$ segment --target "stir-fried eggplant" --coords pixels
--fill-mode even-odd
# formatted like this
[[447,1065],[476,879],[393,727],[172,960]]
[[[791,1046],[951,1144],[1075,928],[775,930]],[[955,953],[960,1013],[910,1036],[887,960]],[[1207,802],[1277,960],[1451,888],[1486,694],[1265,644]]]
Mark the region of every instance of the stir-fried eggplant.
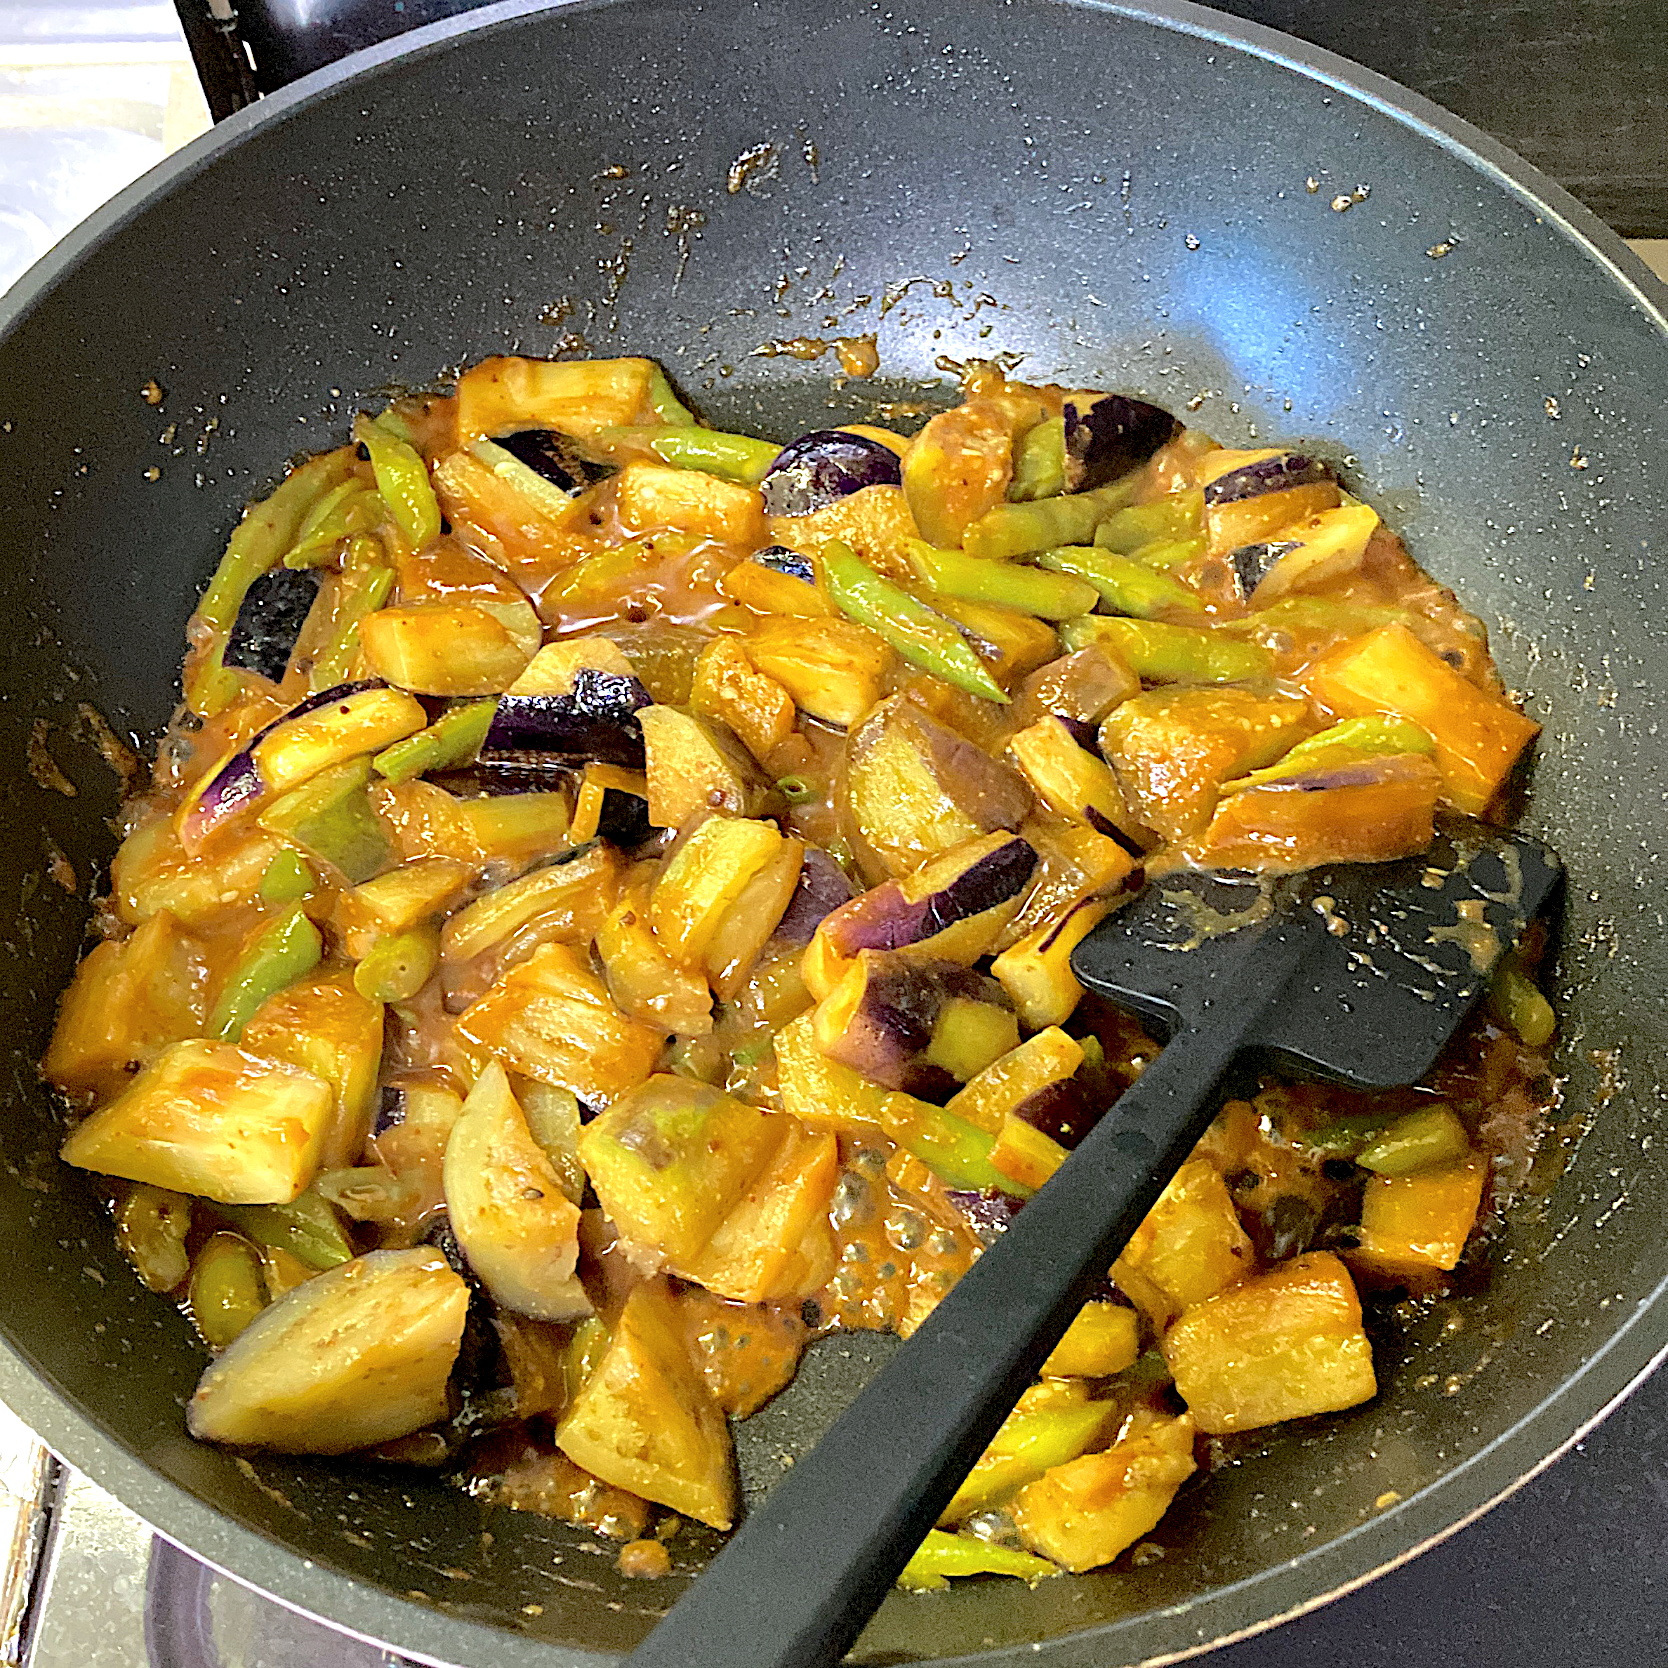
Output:
[[[301,467],[240,526],[193,622],[183,675],[190,715],[171,734],[113,865],[105,932],[66,992],[43,1070],[79,1111],[62,1156],[108,1179],[118,1240],[151,1291],[174,1294],[215,1352],[186,1416],[193,1435],[233,1445],[448,1465],[495,1500],[644,1534],[663,1510],[727,1528],[737,1508],[727,1415],[746,1415],[789,1378],[808,1331],[839,1325],[911,1331],[1152,1059],[1156,1045],[1078,986],[1071,951],[1132,890],[1190,862],[1278,872],[1421,851],[1443,806],[1489,813],[1536,732],[1499,686],[1482,631],[1307,450],[1225,451],[1158,408],[1114,392],[1023,385],[976,366],[962,401],[907,436],[863,425],[774,441],[703,427],[653,362],[493,359],[465,371],[452,398],[420,397],[355,421],[351,444]],[[1267,1079],[1223,1109],[905,1570],[906,1586],[1104,1565],[1152,1530],[1211,1437],[1356,1405],[1376,1386],[1360,1294],[1441,1291],[1496,1208],[1555,1025],[1526,944],[1506,962],[1486,1013],[1427,1090],[1376,1099]]]

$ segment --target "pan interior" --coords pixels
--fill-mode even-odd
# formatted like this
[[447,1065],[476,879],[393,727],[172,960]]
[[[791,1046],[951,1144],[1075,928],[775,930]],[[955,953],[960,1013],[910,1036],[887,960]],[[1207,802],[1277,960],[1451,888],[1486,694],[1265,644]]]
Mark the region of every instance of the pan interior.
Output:
[[[34,1070],[111,851],[117,795],[85,708],[151,736],[172,709],[182,622],[243,502],[271,485],[281,459],[340,440],[352,411],[492,352],[656,355],[712,422],[775,436],[945,400],[957,364],[1003,353],[1023,377],[1118,387],[1169,406],[1230,444],[1293,440],[1338,461],[1427,566],[1496,626],[1495,655],[1546,729],[1524,822],[1563,854],[1573,877],[1561,970],[1566,1100],[1538,1188],[1499,1239],[1492,1276],[1439,1310],[1389,1317],[1379,1348],[1380,1398],[1348,1416],[1282,1429],[1183,1495],[1141,1566],[1026,1588],[1006,1582],[887,1602],[857,1653],[871,1663],[997,1652],[1098,1666],[1183,1650],[1311,1601],[1454,1523],[1567,1438],[1668,1340],[1655,1297],[1668,1269],[1668,1176],[1655,1160],[1668,1016],[1660,876],[1664,757],[1661,401],[1668,361],[1661,316],[1550,213],[1466,155],[1367,99],[1172,20],[1084,5],[913,0],[870,9],[620,0],[537,11],[511,7],[306,87],[212,137],[25,290],[0,346],[0,458],[8,483],[0,598],[13,625],[0,723],[8,811],[0,851],[10,1101],[0,1182],[0,1332],[46,1388],[18,1392],[55,1442],[169,1533],[250,1580],[418,1655],[462,1663],[578,1662],[631,1646],[680,1587],[623,1583],[605,1546],[534,1517],[486,1510],[439,1483],[344,1465],[229,1457],[185,1438],[181,1410],[203,1363],[183,1321],[128,1272],[87,1180],[56,1167],[57,1120]],[[783,1466],[883,1345],[860,1337],[821,1344],[796,1389],[742,1430],[743,1465],[756,1483]],[[844,384],[807,343],[875,333],[882,375]],[[676,1543],[686,1573],[710,1547],[694,1533]],[[44,752],[78,792],[54,789]]]

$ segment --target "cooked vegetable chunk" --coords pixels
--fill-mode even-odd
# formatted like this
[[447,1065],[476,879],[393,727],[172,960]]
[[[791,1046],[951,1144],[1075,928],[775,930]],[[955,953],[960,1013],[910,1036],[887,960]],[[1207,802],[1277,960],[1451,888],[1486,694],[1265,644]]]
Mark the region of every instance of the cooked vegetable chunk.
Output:
[[730,1436],[722,1415],[686,1351],[678,1309],[663,1282],[653,1281],[637,1286],[625,1303],[603,1355],[556,1429],[556,1443],[569,1457],[603,1480],[720,1529],[729,1528],[737,1506]]
[[1343,718],[1386,712],[1419,724],[1433,739],[1446,802],[1472,814],[1483,815],[1520,756],[1541,728],[1499,697],[1477,687],[1446,663],[1402,625],[1392,624],[1341,645],[1314,664],[1303,677],[1304,686],[1317,701]]
[[567,945],[552,943],[540,947],[527,961],[517,965],[459,1017],[456,1030],[467,1041],[496,1054],[508,1069],[570,1091],[592,1106],[606,1106],[649,1077],[659,1050],[659,1034],[621,1014],[601,982]]
[[637,713],[645,744],[649,820],[657,827],[680,827],[699,812],[722,811],[737,817],[756,817],[766,806],[772,787],[727,726],[672,707],[651,704]]
[[1403,1175],[1376,1175],[1369,1181],[1363,1198],[1360,1245],[1348,1254],[1351,1266],[1384,1279],[1415,1281],[1456,1267],[1476,1220],[1485,1177],[1483,1165],[1472,1157]]
[[448,1378],[459,1347],[469,1299],[468,1288],[438,1251],[375,1251],[307,1281],[265,1310],[206,1371],[186,1410],[190,1431],[201,1439],[291,1453],[339,1454],[406,1435],[445,1416]]
[[215,1041],[191,1040],[172,1044],[116,1099],[81,1122],[64,1143],[61,1157],[74,1166],[231,1204],[284,1203],[301,1193],[317,1172],[336,1101],[330,1085],[314,1073]]
[[446,1144],[443,1185],[451,1228],[470,1267],[499,1305],[539,1320],[566,1321],[591,1313],[591,1303],[576,1275],[579,1211],[564,1193],[560,1179],[531,1132],[500,1065],[493,1062],[476,1082]]
[[1109,1376],[1123,1371],[1137,1361],[1140,1348],[1137,1312],[1112,1302],[1094,1301],[1085,1304],[1042,1366],[1043,1376]]
[[61,1004],[52,1040],[41,1067],[46,1077],[65,1092],[109,1098],[126,1085],[133,1069],[148,1064],[169,1044],[200,1033],[206,1016],[208,968],[202,947],[171,913],[162,909],[124,940],[101,943],[81,962]]
[[729,911],[740,901],[750,883],[783,854],[785,842],[775,828],[762,822],[714,817],[699,826],[661,873],[651,899],[650,916],[655,936],[670,957],[687,965],[704,959]]
[[1188,1309],[1167,1333],[1163,1348],[1178,1389],[1201,1432],[1220,1434],[1351,1407],[1377,1393],[1370,1345],[1362,1328],[1360,1304],[1346,1268],[1331,1252],[1308,1253]]
[[1144,1409],[1132,1414],[1114,1444],[1103,1453],[1084,1456],[1056,1468],[1021,1491],[1014,1506],[1015,1520],[1025,1543],[1075,1574],[1102,1565],[1155,1528],[1180,1487],[1194,1471],[1193,1446],[1196,1422],[1187,1414],[1173,1420]]
[[846,728],[858,722],[879,700],[885,675],[895,662],[891,650],[871,629],[845,618],[781,618],[760,621],[749,634],[746,652],[751,663],[786,689],[799,709],[814,718]]
[[1182,1166],[1133,1236],[1114,1266],[1113,1279],[1161,1331],[1185,1311],[1256,1273],[1255,1252],[1220,1173],[1206,1160],[1195,1158]]
[[785,1134],[783,1121],[695,1080],[657,1074],[584,1127],[579,1139],[579,1153],[605,1212],[631,1241],[682,1266],[694,1260],[767,1162]]

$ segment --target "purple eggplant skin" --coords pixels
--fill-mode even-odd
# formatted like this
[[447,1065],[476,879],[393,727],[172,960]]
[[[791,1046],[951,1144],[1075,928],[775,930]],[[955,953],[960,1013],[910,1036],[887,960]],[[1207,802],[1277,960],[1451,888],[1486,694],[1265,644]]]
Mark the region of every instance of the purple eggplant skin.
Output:
[[1064,406],[1067,492],[1090,491],[1113,481],[1141,465],[1183,428],[1174,416],[1153,405],[1118,394],[1106,394],[1082,410],[1069,401]]
[[946,1190],[946,1197],[972,1229],[976,1237],[986,1246],[993,1244],[1008,1228],[1025,1201],[994,1189],[977,1190]]
[[901,485],[901,462],[893,450],[872,439],[838,430],[817,430],[801,436],[783,448],[759,484],[765,508],[770,515],[791,517],[813,513],[854,492],[874,485]]
[[378,1136],[404,1123],[407,1115],[406,1092],[398,1086],[386,1085],[381,1088],[372,1134]]
[[1037,1129],[1068,1150],[1074,1149],[1096,1124],[1105,1108],[1092,1103],[1082,1084],[1075,1077],[1046,1085],[1014,1108],[1014,1115]]
[[826,934],[830,948],[842,958],[854,958],[861,950],[896,950],[922,943],[954,926],[1017,898],[1032,880],[1039,858],[1029,843],[1017,835],[970,866],[937,891],[910,902],[898,881],[888,882],[865,893],[842,909],[838,920],[829,923]]
[[1249,598],[1263,578],[1284,555],[1301,546],[1295,541],[1276,541],[1245,545],[1228,552],[1224,559],[1233,573],[1242,599]]
[[1333,478],[1331,470],[1322,462],[1302,454],[1289,452],[1247,464],[1208,483],[1202,491],[1206,508],[1219,506],[1270,493],[1319,483]]
[[203,791],[189,813],[191,827],[200,834],[223,821],[243,805],[263,792],[266,786],[254,757],[257,746],[283,724],[334,702],[367,690],[384,687],[380,680],[366,680],[338,685],[309,697],[264,727],[226,763]]
[[575,673],[571,692],[565,695],[534,694],[502,696],[478,759],[485,766],[502,763],[536,769],[533,760],[568,769],[594,761],[640,771],[645,764],[644,742],[636,714],[653,699],[638,679],[585,666]]
[[228,667],[252,672],[274,683],[281,683],[303,625],[318,596],[322,574],[315,568],[290,569],[278,567],[256,578],[245,595],[223,653],[223,663]]
[[614,472],[612,466],[595,462],[585,457],[571,438],[556,431],[529,429],[499,438],[496,443],[552,484],[572,496]]
[[750,560],[784,575],[811,583],[815,581],[814,564],[809,556],[783,545],[770,545],[754,553]]
[[805,850],[799,880],[787,909],[777,927],[775,936],[789,944],[802,947],[810,943],[817,928],[826,917],[856,895],[851,881],[833,858],[821,848],[808,846]]

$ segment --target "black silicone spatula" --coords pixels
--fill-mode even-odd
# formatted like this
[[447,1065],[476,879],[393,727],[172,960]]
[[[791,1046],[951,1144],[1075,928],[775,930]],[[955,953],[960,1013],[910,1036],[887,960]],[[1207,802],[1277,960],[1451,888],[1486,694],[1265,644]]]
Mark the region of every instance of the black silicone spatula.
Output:
[[1153,1020],[1170,1038],[1161,1053],[806,1458],[797,1463],[629,1662],[632,1668],[802,1668],[838,1662],[1074,1315],[1204,1130],[1226,1070],[1245,1049],[1271,1049],[1327,1076],[1370,1088],[1412,1083],[1424,1075],[1484,987],[1494,963],[1547,901],[1562,874],[1556,857],[1535,841],[1467,823],[1447,831],[1424,857],[1392,864],[1338,867],[1272,883],[1244,875],[1187,873],[1155,881],[1084,940],[1073,960],[1083,984]]

